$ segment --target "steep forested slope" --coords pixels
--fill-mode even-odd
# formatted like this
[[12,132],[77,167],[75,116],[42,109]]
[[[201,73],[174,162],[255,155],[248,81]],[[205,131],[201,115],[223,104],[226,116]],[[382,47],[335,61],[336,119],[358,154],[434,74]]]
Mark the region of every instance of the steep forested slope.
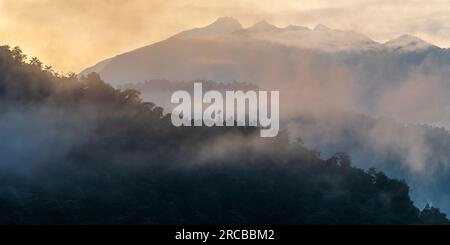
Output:
[[351,166],[348,155],[340,153],[327,160],[320,159],[318,152],[306,149],[301,142],[289,143],[285,132],[273,139],[260,139],[257,128],[207,128],[199,127],[174,128],[161,108],[151,103],[142,103],[137,92],[132,90],[119,91],[106,84],[95,73],[79,79],[72,75],[64,76],[52,73],[50,66],[44,69],[37,59],[25,64],[25,58],[19,48],[0,47],[0,54],[0,194],[0,223],[148,223],[245,223],[340,224],[348,223],[367,224],[392,224],[447,223],[447,218],[436,209],[429,207],[421,212],[410,201],[408,185],[404,182],[388,178],[383,173],[372,170],[365,172]]

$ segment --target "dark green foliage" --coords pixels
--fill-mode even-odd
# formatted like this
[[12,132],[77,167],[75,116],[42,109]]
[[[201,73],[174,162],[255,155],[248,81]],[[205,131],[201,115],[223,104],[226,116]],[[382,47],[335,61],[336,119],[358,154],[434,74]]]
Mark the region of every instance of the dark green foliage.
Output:
[[419,215],[422,224],[429,224],[433,225],[442,224],[450,224],[448,219],[447,219],[446,215],[440,212],[439,208],[431,207],[428,203],[422,211],[421,210],[420,217]]
[[171,125],[169,116],[162,113],[162,109],[151,103],[143,103],[135,90],[119,91],[106,84],[95,73],[79,79],[74,76],[58,76],[35,59],[28,64],[20,50],[0,47],[0,123],[7,128],[0,128],[2,161],[0,165],[0,223],[13,224],[91,224],[98,223],[115,224],[228,223],[325,224],[439,224],[449,222],[438,209],[428,208],[421,212],[413,204],[409,196],[409,187],[405,182],[392,179],[374,169],[367,172],[351,166],[349,157],[342,152],[327,160],[320,159],[318,152],[306,149],[300,141],[289,143],[285,132],[272,139],[259,138],[259,129],[230,127],[214,128],[193,127],[176,128]]

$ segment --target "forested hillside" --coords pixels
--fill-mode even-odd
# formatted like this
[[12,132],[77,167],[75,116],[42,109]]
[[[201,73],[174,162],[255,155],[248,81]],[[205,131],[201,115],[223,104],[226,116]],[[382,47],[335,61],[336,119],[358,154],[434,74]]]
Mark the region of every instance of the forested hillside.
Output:
[[44,67],[38,59],[28,61],[20,49],[3,46],[0,50],[0,176],[0,223],[11,224],[145,224],[264,223],[287,224],[440,224],[449,222],[439,209],[428,206],[422,211],[413,205],[409,195],[409,186],[403,181],[396,180],[372,169],[366,172],[352,166],[349,157],[343,153],[337,153],[331,159],[321,160],[319,152],[305,148],[300,139],[293,144],[288,141],[286,133],[280,133],[277,138],[267,139],[259,138],[259,129],[231,127],[225,128],[186,127],[176,128],[172,126],[169,115],[164,115],[162,108],[141,101],[138,92],[131,90],[117,90],[106,84],[94,73],[80,79],[73,75],[56,75],[50,67]]

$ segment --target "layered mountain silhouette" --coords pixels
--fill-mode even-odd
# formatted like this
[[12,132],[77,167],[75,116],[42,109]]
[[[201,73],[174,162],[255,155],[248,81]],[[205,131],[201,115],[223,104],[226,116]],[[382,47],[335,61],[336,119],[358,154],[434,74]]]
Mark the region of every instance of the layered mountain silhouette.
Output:
[[[173,127],[169,115],[164,115],[161,108],[150,102],[142,102],[136,90],[118,90],[103,82],[96,73],[81,78],[56,74],[37,61],[27,62],[19,47],[0,46],[0,134],[4,140],[0,141],[1,162],[0,224],[449,224],[447,217],[437,208],[429,205],[419,209],[410,199],[410,188],[405,181],[393,179],[374,169],[366,171],[353,167],[348,155],[339,152],[326,160],[319,157],[319,153],[304,146],[301,140],[290,142],[284,132],[269,140],[259,137],[259,129],[254,127]],[[151,86],[166,91],[179,86],[191,86],[167,81],[154,81]],[[252,88],[246,85],[205,82],[208,88]]]
[[[206,27],[196,28],[179,33],[163,41],[128,52],[100,62],[94,66],[86,69],[79,74],[85,75],[91,72],[97,72],[108,82],[114,85],[118,85],[129,82],[140,82],[152,79],[187,80],[201,79],[222,81],[226,82],[236,80],[259,84],[263,79],[255,74],[255,70],[262,70],[276,62],[279,67],[294,67],[302,64],[313,56],[312,63],[323,55],[328,55],[330,59],[343,55],[357,57],[378,54],[394,53],[398,56],[413,52],[428,52],[440,50],[437,46],[428,43],[414,36],[404,35],[385,43],[379,43],[362,34],[351,31],[335,30],[319,24],[312,30],[306,27],[291,25],[283,28],[277,27],[265,21],[259,22],[245,29],[236,19],[228,17],[222,17]],[[278,76],[271,79],[286,80],[284,76]]]
[[278,27],[263,20],[249,27],[243,27],[236,19],[224,17],[205,27],[186,30],[160,42],[125,53],[100,62],[96,65],[81,72],[81,76],[97,71],[106,82],[117,87],[138,89],[143,92],[143,97],[167,105],[170,94],[165,87],[166,82],[175,89],[187,87],[169,81],[211,80],[229,84],[238,81],[255,85],[259,88],[280,90],[282,127],[289,129],[290,136],[301,136],[307,145],[320,150],[325,154],[340,151],[349,152],[356,165],[365,168],[376,167],[398,178],[405,178],[413,187],[412,193],[415,201],[422,205],[430,201],[450,213],[450,192],[447,181],[450,174],[450,135],[446,129],[450,128],[450,85],[447,80],[450,75],[450,51],[432,44],[412,35],[402,35],[383,43],[375,41],[364,35],[353,31],[337,30],[321,25],[312,28],[293,25]]

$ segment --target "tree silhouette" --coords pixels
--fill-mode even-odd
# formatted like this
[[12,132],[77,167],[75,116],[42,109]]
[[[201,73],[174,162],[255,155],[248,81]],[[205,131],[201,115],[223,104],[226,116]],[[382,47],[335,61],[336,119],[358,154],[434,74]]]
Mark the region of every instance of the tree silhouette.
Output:
[[421,212],[414,206],[409,196],[409,186],[403,181],[395,180],[373,169],[367,172],[351,166],[350,158],[344,153],[338,153],[328,160],[321,160],[319,152],[306,148],[301,141],[289,142],[286,132],[280,132],[278,137],[268,140],[259,137],[259,129],[254,127],[173,127],[169,115],[164,115],[162,107],[140,101],[138,92],[134,90],[118,90],[103,82],[98,74],[92,73],[85,77],[55,75],[36,60],[26,64],[25,56],[20,49],[3,46],[0,50],[0,117],[3,127],[0,132],[10,140],[0,142],[0,149],[19,149],[2,151],[2,163],[0,169],[0,202],[0,224],[139,224],[271,223],[282,224],[441,224],[448,223],[445,215],[435,208],[427,207]]

